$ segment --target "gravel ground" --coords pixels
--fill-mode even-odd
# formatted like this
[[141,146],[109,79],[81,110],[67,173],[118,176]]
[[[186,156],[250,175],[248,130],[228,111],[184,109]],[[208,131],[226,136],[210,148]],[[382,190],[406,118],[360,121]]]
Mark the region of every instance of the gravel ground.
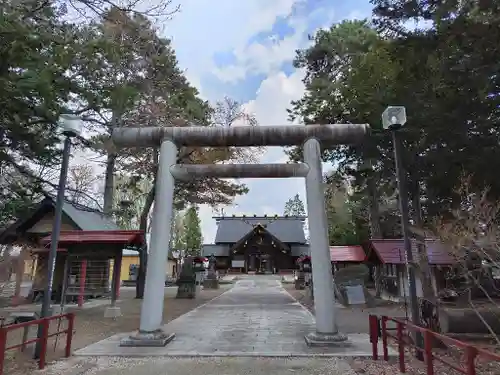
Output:
[[102,357],[96,358],[88,357],[84,360],[77,358],[64,362],[60,362],[46,370],[35,373],[42,375],[143,375],[208,375],[223,374],[230,375],[320,375],[355,375],[349,364],[342,359],[338,358],[258,358],[224,357],[202,358],[198,357],[188,358],[175,358],[155,357],[138,359],[114,357]]
[[[390,303],[384,306],[379,306],[372,308],[363,308],[359,307],[345,308],[340,308],[337,310],[339,326],[344,333],[368,333],[368,315],[371,314],[393,316],[405,316],[404,306]],[[345,360],[349,363],[356,374],[373,375],[395,375],[400,374],[398,362],[398,358],[391,358],[388,362],[381,360],[376,361],[365,358],[349,358]],[[446,361],[455,365],[465,364],[465,359],[462,352],[453,347],[449,347],[446,349],[434,349],[433,353]],[[416,359],[414,353],[407,349],[405,352],[406,373],[414,375],[426,374],[426,364]],[[500,361],[494,362],[480,357],[476,362],[477,375],[496,375],[500,374]],[[289,293],[308,309],[314,313],[313,303],[304,290],[295,290],[293,286],[284,286]],[[460,373],[434,359],[434,365],[435,375],[454,375]],[[487,346],[476,343],[473,344],[493,352],[500,352],[500,350],[496,349],[490,345]],[[397,349],[395,344],[390,342],[390,345]],[[379,357],[383,354],[379,352]]]
[[[121,300],[119,304],[123,316],[114,320],[104,318],[105,306],[76,311],[75,332],[71,349],[76,350],[84,347],[118,333],[135,331],[138,327],[140,315],[141,301],[133,298],[134,294],[133,289],[124,288],[121,292]],[[219,290],[203,290],[196,299],[175,299],[176,288],[165,288],[164,323],[168,322],[191,310],[196,307],[206,303],[230,288],[230,285],[223,285]],[[19,375],[33,371],[37,366],[31,357],[32,350],[28,348],[25,353],[14,350],[6,351],[6,360],[4,374],[9,375]],[[64,357],[65,335],[61,335],[56,345],[55,337],[49,339],[47,358],[49,363]],[[8,334],[8,346],[15,345],[22,342],[22,333],[19,329]],[[50,328],[50,332],[58,332],[58,323],[54,321]],[[36,327],[29,332],[31,337],[36,336]],[[65,329],[65,323],[61,323],[59,331]]]
[[[369,359],[359,358],[347,359],[356,374],[375,375],[385,374],[384,375],[400,374],[398,362],[398,358],[392,358],[387,362],[382,360],[374,361]],[[464,367],[465,359],[462,353],[450,347],[446,350],[440,349],[433,349],[434,356],[438,356],[444,360],[455,365]],[[413,353],[406,349],[405,354],[405,365],[407,374],[416,375],[427,374],[425,363],[416,359]],[[500,374],[500,362],[492,362],[483,358],[476,359],[476,370],[478,375],[496,375]],[[437,360],[434,360],[434,375],[457,375],[461,373],[441,363]],[[396,349],[395,345],[391,345]]]

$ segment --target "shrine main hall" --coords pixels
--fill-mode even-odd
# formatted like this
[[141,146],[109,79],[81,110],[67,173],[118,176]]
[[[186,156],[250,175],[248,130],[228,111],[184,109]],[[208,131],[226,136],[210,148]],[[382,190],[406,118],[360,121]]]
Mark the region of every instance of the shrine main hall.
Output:
[[242,272],[271,273],[294,269],[296,260],[301,256],[310,253],[304,230],[306,216],[228,216],[226,217],[215,217],[217,228],[214,244],[204,244],[202,248],[202,254],[207,257],[214,255],[217,261],[216,268]]

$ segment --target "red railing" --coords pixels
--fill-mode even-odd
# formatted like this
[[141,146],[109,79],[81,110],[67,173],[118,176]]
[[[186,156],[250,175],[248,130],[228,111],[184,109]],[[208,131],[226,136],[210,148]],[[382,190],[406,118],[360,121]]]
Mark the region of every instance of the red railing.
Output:
[[[39,369],[45,368],[48,343],[48,339],[66,333],[65,357],[69,357],[71,354],[71,347],[74,328],[74,313],[67,313],[63,314],[26,322],[16,324],[6,325],[0,328],[0,375],[3,375],[6,351],[19,348],[24,349],[26,345],[40,341],[41,345],[38,361]],[[37,326],[42,325],[42,337],[25,340],[19,344],[7,346],[8,333],[18,329],[26,329],[31,326]],[[53,321],[63,319],[64,317],[67,321],[67,327],[63,330],[52,333],[50,333],[50,322]]]
[[[389,361],[388,338],[395,339],[398,349],[398,354],[399,372],[406,373],[405,356],[405,348],[412,348],[416,351],[423,353],[427,375],[434,375],[434,361],[437,361],[462,374],[469,375],[477,375],[476,359],[481,357],[490,361],[500,362],[500,355],[491,352],[452,338],[415,325],[405,320],[383,316],[369,315],[370,337],[370,341],[372,345],[373,359],[378,360],[378,339],[381,338],[383,351],[383,360]],[[447,345],[451,345],[463,350],[465,355],[465,367],[455,363],[450,362],[433,351],[434,343],[440,341]],[[410,342],[408,334],[417,331],[423,334],[424,342],[424,349],[417,347],[414,343]],[[388,332],[395,330],[387,327],[387,322],[394,322],[396,325],[396,336]]]

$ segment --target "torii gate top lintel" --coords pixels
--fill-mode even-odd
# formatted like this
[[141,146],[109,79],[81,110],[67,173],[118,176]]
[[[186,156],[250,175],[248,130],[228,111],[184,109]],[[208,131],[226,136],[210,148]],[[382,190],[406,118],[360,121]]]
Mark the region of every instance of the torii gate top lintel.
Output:
[[133,128],[120,128],[113,131],[112,139],[118,147],[145,147],[158,146],[165,140],[171,140],[179,146],[204,147],[216,147],[235,146],[239,147],[252,146],[283,146],[302,145],[308,138],[315,138],[325,145],[346,144],[357,142],[370,132],[369,124],[330,124],[326,125],[299,125],[277,126],[246,126],[224,127],[193,126],[185,127],[155,127]]

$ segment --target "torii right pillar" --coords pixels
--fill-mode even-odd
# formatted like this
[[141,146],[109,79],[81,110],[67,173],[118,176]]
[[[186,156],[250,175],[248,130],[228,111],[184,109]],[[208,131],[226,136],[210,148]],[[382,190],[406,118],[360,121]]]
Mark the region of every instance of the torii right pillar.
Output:
[[315,138],[308,138],[304,144],[304,161],[310,167],[306,177],[306,193],[308,216],[308,223],[310,238],[310,248],[312,271],[316,325],[316,331],[310,333],[305,336],[306,343],[310,346],[331,346],[347,344],[347,336],[339,332],[337,324],[333,277],[329,247],[328,230],[324,186],[322,170],[321,149],[319,140]]

